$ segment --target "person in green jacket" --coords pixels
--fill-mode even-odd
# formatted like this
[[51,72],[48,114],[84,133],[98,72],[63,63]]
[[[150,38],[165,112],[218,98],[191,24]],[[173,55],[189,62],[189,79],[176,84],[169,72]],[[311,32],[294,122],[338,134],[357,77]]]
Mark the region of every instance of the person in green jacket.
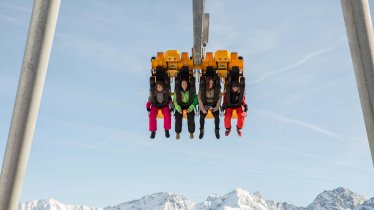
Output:
[[182,126],[183,110],[186,110],[187,114],[188,132],[189,130],[190,135],[190,139],[193,139],[194,137],[193,133],[195,132],[195,123],[194,118],[195,116],[194,109],[197,104],[197,100],[196,93],[193,92],[189,90],[187,80],[182,80],[181,83],[181,87],[180,91],[175,91],[173,101],[174,106],[175,110],[175,125],[176,139],[180,139],[180,134],[182,130]]

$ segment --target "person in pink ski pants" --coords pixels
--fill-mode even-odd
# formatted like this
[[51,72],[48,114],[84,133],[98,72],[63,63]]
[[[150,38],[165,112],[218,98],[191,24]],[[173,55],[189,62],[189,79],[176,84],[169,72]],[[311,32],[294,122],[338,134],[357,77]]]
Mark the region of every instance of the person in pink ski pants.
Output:
[[171,128],[171,117],[172,101],[169,99],[167,91],[165,90],[163,82],[157,81],[156,84],[156,88],[155,92],[150,94],[148,101],[146,104],[147,111],[149,112],[149,130],[151,131],[151,135],[150,138],[153,139],[155,138],[157,127],[157,119],[156,119],[158,112],[159,109],[161,109],[163,114],[164,122],[165,135],[168,139],[170,136],[169,131]]

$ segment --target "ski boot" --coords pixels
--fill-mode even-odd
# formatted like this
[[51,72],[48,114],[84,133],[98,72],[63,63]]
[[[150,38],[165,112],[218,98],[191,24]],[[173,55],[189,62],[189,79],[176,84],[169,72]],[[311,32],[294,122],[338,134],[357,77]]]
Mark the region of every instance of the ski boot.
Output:
[[220,139],[219,129],[215,129],[215,135],[217,139]]
[[225,135],[226,136],[228,136],[229,135],[231,131],[231,126],[230,128],[226,128]]
[[157,132],[153,131],[152,130],[150,138],[153,139],[155,138],[156,133]]
[[170,136],[169,130],[165,130],[165,134],[166,138],[169,138]]
[[243,134],[242,130],[239,128],[237,128],[237,132],[239,137],[241,137]]
[[202,139],[204,135],[204,129],[200,129],[199,139]]

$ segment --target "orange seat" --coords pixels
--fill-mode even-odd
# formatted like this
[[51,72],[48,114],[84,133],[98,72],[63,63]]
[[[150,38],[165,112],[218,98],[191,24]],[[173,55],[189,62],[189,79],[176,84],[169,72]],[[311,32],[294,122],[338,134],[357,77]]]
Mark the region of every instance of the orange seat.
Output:
[[[158,118],[159,119],[163,119],[163,114],[161,109],[158,109],[157,119]],[[186,120],[187,116],[187,110],[183,110],[183,118],[185,118]]]
[[232,119],[237,119],[238,118],[237,113],[237,111],[235,110],[233,110],[232,117]]
[[158,118],[159,119],[163,119],[163,114],[161,109],[158,109],[157,119]]
[[[209,109],[207,113],[206,119],[213,119],[214,117],[211,111]],[[159,119],[163,119],[163,114],[161,109],[158,109],[158,111],[157,118]],[[236,110],[233,110],[232,117],[232,119],[236,119],[238,118]],[[183,110],[183,118],[186,119],[187,117],[187,111],[185,110]]]
[[[214,117],[211,111],[209,109],[207,113],[206,119],[213,119]],[[236,110],[233,110],[232,117],[232,119],[237,119],[238,118]]]
[[214,117],[211,111],[209,109],[207,112],[206,119],[213,119]]

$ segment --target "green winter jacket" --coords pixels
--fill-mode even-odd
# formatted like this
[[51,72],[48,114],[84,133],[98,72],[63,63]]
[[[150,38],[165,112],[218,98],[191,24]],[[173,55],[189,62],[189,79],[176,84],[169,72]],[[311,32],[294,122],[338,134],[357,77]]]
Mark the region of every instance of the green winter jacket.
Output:
[[[180,112],[182,111],[181,104],[180,106],[177,102],[177,97],[176,99],[177,94],[175,93],[174,92],[173,101],[174,107],[176,111]],[[188,90],[185,92],[181,91],[182,100],[180,100],[184,103],[188,103],[189,99],[189,90]],[[193,111],[198,102],[197,103],[197,98],[195,94],[194,99],[192,103],[189,107],[188,109],[191,113]]]

